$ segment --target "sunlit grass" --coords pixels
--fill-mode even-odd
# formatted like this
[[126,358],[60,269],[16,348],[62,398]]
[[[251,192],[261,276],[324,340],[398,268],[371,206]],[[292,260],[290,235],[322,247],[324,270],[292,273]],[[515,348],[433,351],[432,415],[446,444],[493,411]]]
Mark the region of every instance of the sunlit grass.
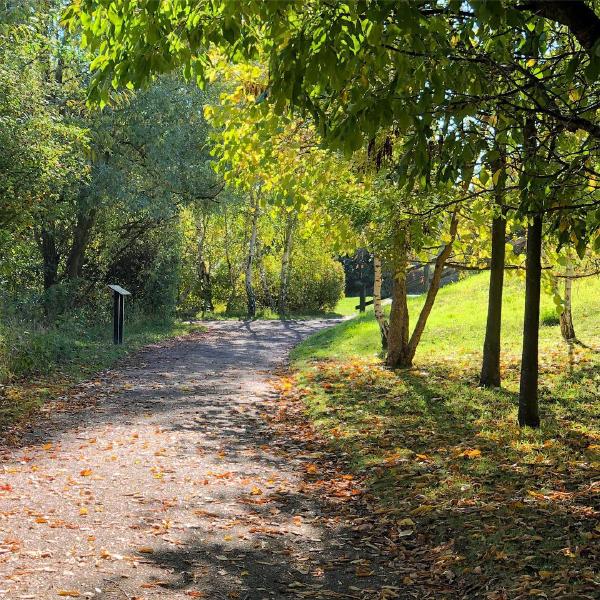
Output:
[[[477,387],[487,307],[487,275],[477,275],[441,289],[412,369],[394,372],[381,365],[378,327],[371,312],[312,336],[292,352],[297,381],[292,393],[304,402],[307,413],[329,445],[347,460],[349,467],[362,476],[383,507],[414,523],[413,535],[432,545],[450,544],[449,564],[474,582],[486,577],[507,590],[543,590],[547,595],[557,587],[574,594],[590,589],[595,558],[594,543],[598,537],[594,477],[600,465],[600,354],[590,349],[576,348],[572,367],[558,326],[540,327],[540,400],[543,426],[538,430],[519,429],[516,417],[523,302],[523,281],[508,276],[503,305],[503,390],[483,390]],[[590,347],[600,347],[600,278],[575,281],[573,313],[576,333]],[[409,302],[413,320],[424,299],[416,297]],[[552,298],[544,293],[542,310],[552,310]],[[525,562],[514,557],[530,557]]]

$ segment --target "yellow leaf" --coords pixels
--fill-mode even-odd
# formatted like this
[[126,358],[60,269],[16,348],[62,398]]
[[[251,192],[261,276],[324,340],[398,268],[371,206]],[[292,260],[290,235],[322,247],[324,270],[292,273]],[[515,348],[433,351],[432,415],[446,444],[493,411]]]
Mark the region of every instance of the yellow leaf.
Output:
[[263,493],[261,489],[255,486],[252,489],[251,494],[254,495],[260,495]]
[[481,456],[481,450],[477,449],[467,449],[458,456],[462,456],[466,458],[475,458]]
[[81,507],[79,511],[79,514],[82,515],[87,515],[88,513],[88,509],[85,507]]
[[423,514],[431,512],[435,508],[432,506],[426,505],[422,505],[418,507],[417,507],[411,511],[410,510],[410,514],[415,515]]
[[89,476],[92,474],[92,469],[88,468],[87,468],[80,471],[80,476],[84,477]]
[[59,590],[58,592],[58,596],[67,597],[80,597],[81,595],[79,591],[75,590]]
[[498,184],[498,182],[502,173],[502,169],[499,169],[495,171],[492,177],[493,182],[496,187]]

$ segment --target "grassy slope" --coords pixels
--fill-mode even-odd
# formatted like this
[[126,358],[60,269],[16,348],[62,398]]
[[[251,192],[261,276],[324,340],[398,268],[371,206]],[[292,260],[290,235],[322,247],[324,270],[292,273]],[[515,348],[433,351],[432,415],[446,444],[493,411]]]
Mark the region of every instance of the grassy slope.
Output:
[[[289,393],[304,400],[309,415],[330,445],[344,456],[383,504],[405,521],[402,529],[415,529],[409,537],[432,545],[432,555],[440,544],[450,543],[450,550],[438,568],[447,568],[474,591],[466,597],[486,597],[477,586],[494,581],[492,589],[507,589],[509,597],[546,593],[549,598],[569,593],[585,598],[594,587],[592,573],[598,561],[597,489],[592,482],[599,466],[600,432],[597,425],[600,394],[600,354],[577,348],[573,373],[569,373],[566,351],[557,326],[541,328],[541,409],[544,424],[539,431],[519,430],[516,419],[523,285],[518,278],[508,277],[504,303],[503,336],[504,390],[484,391],[477,387],[487,302],[487,275],[478,275],[441,290],[411,371],[392,372],[380,366],[377,325],[370,313],[314,335],[293,351],[296,384]],[[600,279],[576,281],[574,288],[574,323],[579,337],[590,346],[600,347]],[[423,300],[417,297],[409,302],[413,319]],[[543,307],[551,310],[551,298],[544,296]]]
[[[487,296],[488,278],[487,273],[470,277],[441,289],[437,298],[416,356],[415,364],[427,364],[432,360],[437,362],[459,358],[475,369],[481,356],[487,310]],[[354,356],[377,356],[380,350],[376,324],[371,310],[364,315],[332,330],[321,332],[297,348],[292,355],[293,359],[299,361],[312,358],[348,358]],[[576,280],[573,287],[573,312],[576,331],[580,338],[589,345],[600,347],[600,278]],[[503,354],[505,362],[511,363],[519,359],[523,312],[524,284],[522,279],[510,274],[506,278],[503,308]],[[566,347],[561,343],[559,327],[541,327],[540,346],[542,359],[548,352],[566,354]],[[409,308],[413,324],[423,302],[423,297],[409,298]],[[555,308],[549,294],[544,294],[542,301],[542,313],[549,313]],[[354,303],[356,299],[344,299],[346,303]]]

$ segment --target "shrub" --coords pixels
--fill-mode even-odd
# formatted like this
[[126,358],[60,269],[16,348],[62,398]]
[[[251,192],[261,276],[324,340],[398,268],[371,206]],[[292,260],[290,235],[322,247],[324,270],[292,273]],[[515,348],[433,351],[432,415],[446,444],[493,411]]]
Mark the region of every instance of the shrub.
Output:
[[560,319],[559,315],[556,310],[557,309],[552,308],[548,308],[543,310],[540,316],[540,325],[548,327],[556,326],[560,324]]
[[316,257],[312,255],[311,260],[302,263],[298,260],[293,263],[288,296],[289,309],[293,312],[315,312],[333,309],[339,300],[343,297],[345,282],[343,266],[336,260],[328,256]]

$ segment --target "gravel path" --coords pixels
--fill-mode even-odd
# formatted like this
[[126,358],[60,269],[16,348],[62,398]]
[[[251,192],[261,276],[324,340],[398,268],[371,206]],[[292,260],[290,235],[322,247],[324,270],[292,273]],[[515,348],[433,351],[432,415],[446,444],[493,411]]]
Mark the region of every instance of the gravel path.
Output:
[[274,392],[268,372],[283,362],[290,348],[306,336],[333,322],[317,320],[300,322],[213,322],[208,332],[150,347],[70,394],[63,411],[57,409],[25,434],[19,445],[0,450],[0,599],[51,599],[63,597],[133,599],[383,598],[363,584],[343,537],[335,537],[336,517],[325,513],[319,499],[302,487],[308,456],[274,435],[260,412],[273,405]]

